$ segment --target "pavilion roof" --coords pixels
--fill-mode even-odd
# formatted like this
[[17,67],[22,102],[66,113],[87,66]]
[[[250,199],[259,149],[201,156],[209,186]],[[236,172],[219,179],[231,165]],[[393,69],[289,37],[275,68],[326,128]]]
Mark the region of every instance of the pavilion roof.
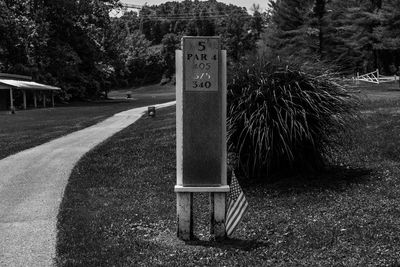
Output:
[[37,90],[61,90],[61,88],[53,86],[42,84],[36,82],[23,80],[14,79],[6,78],[1,78],[0,76],[0,89],[5,89],[14,88],[18,89]]

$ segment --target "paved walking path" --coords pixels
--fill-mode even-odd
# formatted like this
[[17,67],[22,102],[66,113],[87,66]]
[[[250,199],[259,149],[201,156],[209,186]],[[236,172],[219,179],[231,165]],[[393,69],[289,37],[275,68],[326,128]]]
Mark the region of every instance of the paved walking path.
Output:
[[[58,209],[63,196],[64,190],[73,167],[84,154],[109,137],[133,123],[146,111],[148,107],[143,107],[121,112],[95,125],[54,140],[44,144],[8,157],[0,161],[0,266],[51,266],[55,255],[56,241],[56,228]],[[155,106],[159,108],[173,105],[175,101]]]

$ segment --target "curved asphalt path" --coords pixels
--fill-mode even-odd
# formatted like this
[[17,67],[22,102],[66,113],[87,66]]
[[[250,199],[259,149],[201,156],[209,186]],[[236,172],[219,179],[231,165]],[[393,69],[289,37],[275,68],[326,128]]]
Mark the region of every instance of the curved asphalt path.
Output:
[[[71,172],[76,163],[85,153],[117,132],[125,128],[140,118],[147,109],[147,107],[133,109],[119,113],[95,125],[54,140],[44,144],[21,152],[0,160],[0,266],[52,266],[56,251],[56,229],[58,209],[63,196],[64,190]],[[174,101],[154,106],[159,108],[174,105]]]

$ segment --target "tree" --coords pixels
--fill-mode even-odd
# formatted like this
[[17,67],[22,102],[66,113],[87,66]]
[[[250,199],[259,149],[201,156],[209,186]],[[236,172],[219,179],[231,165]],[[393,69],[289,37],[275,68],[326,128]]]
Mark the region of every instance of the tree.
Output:
[[[160,66],[172,66],[167,68],[168,77],[173,70],[171,52],[176,42],[172,34],[180,36],[186,33],[193,35],[221,35],[225,48],[234,49],[230,54],[232,59],[238,59],[250,50],[254,49],[261,28],[259,12],[253,17],[248,14],[246,10],[237,6],[220,3],[215,0],[199,1],[168,2],[160,5],[142,8],[139,16],[133,12],[126,12],[121,18],[110,18],[110,11],[119,6],[118,0],[87,0],[83,1],[69,0],[0,0],[0,71],[32,75],[36,80],[62,87],[65,98],[70,95],[74,97],[99,97],[108,91],[111,83],[118,85],[143,82],[147,80],[157,80],[163,72]],[[165,48],[163,57],[161,51],[163,39]]]
[[166,69],[164,73],[167,78],[170,80],[175,72],[175,49],[179,49],[180,39],[176,34],[172,33],[164,35],[162,42],[162,56],[164,60],[165,68]]
[[380,21],[381,21],[380,25],[374,28],[375,37],[378,41],[374,44],[374,48],[377,52],[378,60],[378,64],[386,73],[392,74],[400,70],[400,1],[390,0],[386,0],[382,5],[379,13]]
[[[8,71],[19,72],[25,74],[29,74],[29,66],[35,64],[34,59],[34,55],[36,51],[36,45],[39,45],[39,42],[36,42],[37,34],[41,32],[41,28],[35,22],[29,14],[27,7],[27,1],[11,1],[13,2],[0,1],[0,65],[3,71]],[[46,40],[46,35],[44,35],[42,39]]]
[[357,44],[357,40],[354,36],[359,30],[359,26],[354,23],[354,18],[352,18],[352,8],[354,8],[355,4],[352,0],[344,2],[335,0],[326,3],[325,7],[326,11],[323,20],[323,47],[322,58],[332,66],[337,66],[337,71],[353,73],[357,65],[362,65],[362,56]]
[[37,80],[54,84],[61,86],[66,93],[81,97],[85,97],[98,95],[106,86],[106,79],[109,68],[105,67],[107,61],[104,44],[104,37],[105,31],[109,25],[109,12],[117,2],[116,0],[96,1],[89,1],[55,0],[51,1],[29,0],[18,0],[14,1],[0,1],[0,34],[1,38],[0,45],[0,61],[3,71],[32,75]]
[[[214,0],[204,1],[196,1],[186,0],[182,2],[169,2],[155,6],[147,7],[141,11],[140,16],[142,16],[147,29],[143,32],[148,40],[152,41],[153,45],[160,43],[160,36],[173,33],[179,36],[185,35],[198,36],[209,36],[218,35],[222,36],[223,46],[228,49],[229,55],[231,59],[236,60],[250,50],[255,49],[257,40],[263,28],[263,21],[261,12],[254,12],[253,16],[249,15],[245,9],[232,5],[227,5]],[[166,25],[161,28],[160,25]]]
[[222,35],[222,40],[227,51],[228,56],[235,61],[240,60],[242,56],[244,56],[247,51],[255,50],[256,46],[256,41],[258,36],[258,32],[254,32],[248,28],[246,32],[247,25],[243,23],[243,14],[239,13],[231,13],[225,22],[225,26]]
[[309,55],[312,48],[308,35],[310,34],[308,24],[309,24],[310,8],[314,1],[286,0],[278,0],[274,2],[270,2],[271,13],[270,33],[268,44],[277,55],[285,57],[290,55],[291,56],[301,57],[305,55]]
[[357,69],[362,72],[366,72],[378,68],[388,71],[388,67],[396,63],[399,46],[397,42],[398,28],[389,25],[397,25],[399,5],[398,1],[392,0],[388,1],[374,0],[367,1],[351,0],[344,1],[336,0],[291,1],[287,0],[278,0],[270,3],[271,7],[268,30],[268,42],[274,55],[295,58],[308,61],[323,61],[327,64],[334,67],[344,73],[352,73]]
[[252,8],[251,8],[253,12],[253,15],[250,20],[249,25],[251,29],[257,36],[258,39],[263,31],[264,23],[264,21],[263,15],[260,10],[260,5],[256,4],[253,4]]
[[318,44],[319,50],[318,52],[321,59],[323,58],[323,54],[324,36],[324,28],[325,24],[324,17],[326,13],[326,0],[316,0],[314,6],[313,10],[313,14],[317,19],[318,37]]

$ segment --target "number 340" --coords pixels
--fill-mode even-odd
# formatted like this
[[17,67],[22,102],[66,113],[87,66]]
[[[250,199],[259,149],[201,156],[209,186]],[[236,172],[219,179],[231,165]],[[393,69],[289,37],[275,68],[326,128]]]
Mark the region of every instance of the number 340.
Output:
[[193,88],[210,88],[211,86],[211,82],[207,81],[205,82],[193,81]]

